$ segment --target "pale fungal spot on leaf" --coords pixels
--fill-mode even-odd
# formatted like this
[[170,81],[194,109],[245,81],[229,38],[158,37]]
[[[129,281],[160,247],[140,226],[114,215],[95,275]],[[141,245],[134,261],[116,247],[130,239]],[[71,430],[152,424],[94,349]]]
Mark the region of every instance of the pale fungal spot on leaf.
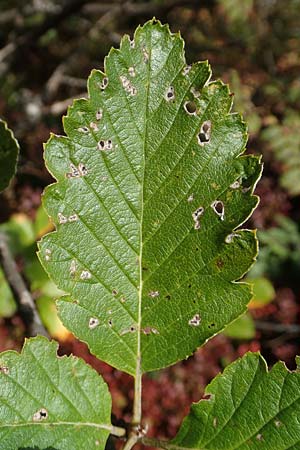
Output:
[[191,65],[187,65],[183,70],[182,74],[185,76],[189,73],[192,67]]
[[62,213],[58,213],[58,219],[60,224],[64,224],[67,223],[68,219],[69,218],[65,217]]
[[135,68],[133,67],[129,67],[128,70],[128,72],[131,77],[135,77]]
[[94,122],[91,122],[90,124],[90,128],[94,130],[95,131],[99,131],[98,125]]
[[99,85],[100,89],[102,90],[106,89],[106,88],[108,85],[108,78],[106,77],[105,76]]
[[32,421],[41,421],[47,419],[48,415],[48,413],[46,409],[44,408],[42,408],[35,413],[34,414],[32,419],[34,420]]
[[122,75],[120,78],[122,85],[126,92],[133,96],[137,94],[137,92],[136,88],[132,85],[130,81],[127,77]]
[[149,297],[154,298],[158,297],[159,295],[159,291],[150,291],[148,294]]
[[258,441],[262,441],[263,439],[263,435],[259,433],[256,437],[256,438]]
[[70,222],[74,222],[78,220],[78,216],[77,214],[73,214],[69,216],[68,221]]
[[206,145],[204,144],[209,143],[210,139],[211,131],[211,121],[207,120],[202,125],[200,131],[198,135],[198,144],[201,146]]
[[156,328],[152,327],[148,327],[150,326],[143,328],[142,331],[145,335],[156,334],[156,335],[160,333],[159,332]]
[[103,112],[102,109],[99,109],[96,113],[96,119],[97,121],[101,120],[103,116]]
[[9,368],[6,366],[0,366],[0,373],[2,373],[6,375],[10,374],[9,373]]
[[225,216],[224,205],[222,201],[216,200],[211,204],[211,207],[218,216],[220,217],[221,221],[224,221]]
[[72,260],[70,266],[70,275],[73,276],[75,275],[76,271],[76,261],[74,260]]
[[278,429],[282,424],[282,422],[278,420],[275,420],[275,425]]
[[118,294],[118,291],[115,289],[112,290],[112,295],[115,296]]
[[175,87],[171,86],[167,89],[165,96],[166,101],[170,102],[171,101],[175,99],[175,93],[174,88]]
[[184,104],[184,109],[187,113],[187,114],[195,116],[197,115],[197,107],[195,103],[196,102],[190,101],[186,101]]
[[213,423],[213,427],[216,428],[217,426],[217,422],[218,424],[217,420],[216,416],[215,418],[214,416]]
[[148,63],[149,59],[149,55],[146,49],[144,47],[143,49],[143,59],[144,63]]
[[188,198],[187,200],[189,203],[193,201],[194,199],[194,194],[191,194]]
[[233,189],[239,189],[241,185],[241,182],[238,180],[236,181],[230,185],[230,188]]
[[111,150],[113,149],[113,145],[111,140],[109,139],[107,140],[100,140],[97,145],[97,146],[100,151]]
[[50,261],[52,253],[52,252],[51,250],[47,248],[45,251],[45,259],[46,261]]
[[239,234],[237,233],[233,233],[229,234],[227,237],[226,235],[225,242],[225,243],[229,244],[232,243],[234,237],[239,237]]
[[84,280],[92,278],[91,277],[91,273],[89,271],[85,270],[83,270],[80,275],[80,279]]
[[99,324],[99,320],[97,318],[91,317],[89,320],[89,325],[88,325],[90,329],[95,329]]
[[125,297],[121,297],[120,300],[121,303],[125,303],[126,301]]
[[121,331],[120,334],[121,336],[126,334],[129,333],[133,333],[137,331],[137,326],[135,325],[131,325],[130,327]]
[[100,443],[97,439],[95,442],[96,447],[97,446],[101,445],[100,444]]
[[88,127],[84,126],[86,127],[82,127],[78,128],[78,131],[82,133],[89,133],[89,131],[90,131]]
[[193,95],[195,98],[199,98],[200,96],[200,92],[193,87],[192,87],[190,91]]
[[188,324],[191,326],[199,326],[201,322],[201,319],[200,314],[196,313],[198,314],[196,314],[192,317],[193,318],[189,320]]
[[201,206],[200,206],[192,213],[192,217],[195,223],[194,228],[197,230],[201,229],[200,228],[200,218],[203,214],[204,212],[204,208]]
[[66,177],[69,178],[79,178],[79,177],[87,175],[88,171],[84,164],[82,163],[79,164],[78,168],[73,164],[71,162],[70,167],[71,171],[66,174]]

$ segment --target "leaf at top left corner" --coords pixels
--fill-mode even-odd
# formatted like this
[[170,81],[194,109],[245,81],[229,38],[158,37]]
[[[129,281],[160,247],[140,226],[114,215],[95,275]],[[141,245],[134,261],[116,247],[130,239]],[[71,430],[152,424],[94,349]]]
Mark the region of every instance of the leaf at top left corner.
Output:
[[8,185],[14,175],[15,175],[17,162],[19,151],[19,145],[12,132],[7,126],[6,122],[0,119],[0,192],[4,190]]

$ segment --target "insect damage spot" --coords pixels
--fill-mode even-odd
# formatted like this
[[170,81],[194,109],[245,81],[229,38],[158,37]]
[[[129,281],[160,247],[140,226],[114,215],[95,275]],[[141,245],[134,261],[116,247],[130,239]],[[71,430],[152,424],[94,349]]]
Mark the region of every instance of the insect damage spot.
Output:
[[190,89],[190,91],[193,95],[195,98],[199,98],[200,96],[200,92],[196,89],[193,87]]
[[67,223],[68,220],[67,217],[65,217],[62,213],[58,213],[58,220],[60,224],[64,224]]
[[127,77],[122,75],[120,78],[122,85],[126,92],[133,96],[137,94],[137,89],[132,85],[130,81]]
[[48,413],[46,409],[44,408],[42,408],[35,413],[34,414],[32,419],[36,422],[36,421],[40,421],[44,420],[48,418]]
[[0,373],[2,373],[6,375],[10,374],[9,373],[9,368],[6,366],[0,366]]
[[187,200],[189,203],[193,201],[194,199],[194,194],[193,194],[189,195],[189,196]]
[[150,291],[148,294],[149,297],[154,298],[158,297],[159,295],[159,291]]
[[165,99],[169,102],[174,100],[175,98],[175,91],[173,86],[170,86],[167,90],[165,95]]
[[78,132],[85,133],[85,134],[90,132],[89,128],[85,126],[86,127],[82,127],[78,128]]
[[110,150],[114,149],[113,148],[112,140],[108,139],[109,140],[100,140],[97,145],[97,148],[101,151]]
[[231,187],[229,188],[234,189],[239,189],[241,185],[241,184],[240,180],[237,180],[229,186]]
[[201,401],[205,400],[203,401],[213,401],[215,397],[214,398],[214,394],[208,393],[206,393],[202,396]]
[[192,65],[188,65],[183,69],[182,74],[185,76],[189,73],[192,67]]
[[276,427],[279,428],[281,425],[282,427],[282,422],[278,420],[274,420],[276,421],[274,422]]
[[144,47],[143,49],[143,59],[144,63],[148,63],[149,59],[149,55],[146,49]]
[[91,122],[90,124],[90,128],[94,130],[95,131],[99,131],[98,125],[94,122]]
[[225,239],[225,243],[229,244],[233,242],[234,237],[239,237],[239,234],[237,233],[232,233],[228,235],[227,235]]
[[196,116],[197,114],[197,107],[195,102],[193,101],[186,101],[184,104],[184,109],[187,113],[187,114]]
[[73,164],[71,162],[70,167],[70,172],[66,173],[66,177],[69,178],[78,178],[84,176],[88,174],[88,171],[86,167],[83,163],[78,164],[78,168]]
[[106,88],[108,85],[108,78],[106,77],[104,77],[99,85],[100,89],[102,90],[106,89]]
[[131,325],[130,327],[121,331],[120,334],[121,336],[126,334],[129,333],[133,333],[137,331],[137,326],[135,325]]
[[104,110],[100,109],[96,112],[96,120],[98,121],[102,119],[103,115],[103,111]]
[[263,441],[263,436],[260,432],[256,437],[257,440],[259,441]]
[[195,222],[194,227],[196,230],[200,229],[200,218],[203,214],[204,212],[204,208],[201,206],[200,206],[192,213],[192,217],[194,221]]
[[135,68],[133,67],[129,67],[128,70],[128,72],[131,77],[135,77],[136,73],[135,75]]
[[218,423],[217,419],[218,418],[214,417],[213,422],[213,427],[216,428]]
[[201,147],[202,146],[210,141],[211,129],[211,121],[207,120],[209,121],[205,121],[202,125],[199,133],[197,139],[198,139],[198,143]]
[[87,270],[83,270],[80,275],[80,279],[84,280],[89,279],[91,279],[91,275],[92,276],[90,272]]
[[90,329],[92,329],[96,328],[99,324],[99,320],[96,318],[92,317],[89,319],[89,323],[88,325]]
[[146,335],[155,334],[159,334],[159,332],[156,328],[152,327],[148,327],[150,326],[143,328],[141,331]]
[[130,48],[133,48],[131,49],[135,48],[135,42],[133,38],[131,41],[130,39]]
[[73,277],[75,275],[76,271],[76,261],[74,260],[72,260],[70,266],[70,275]]
[[214,211],[220,218],[223,222],[224,221],[225,215],[224,209],[224,205],[222,201],[216,200],[211,204],[211,207]]
[[191,326],[199,326],[201,322],[201,318],[199,313],[195,314],[192,318],[192,319],[189,320],[188,323]]
[[115,296],[119,293],[118,292],[117,289],[113,289],[112,291],[112,295]]
[[52,253],[52,252],[51,250],[47,248],[46,250],[45,248],[45,259],[46,261],[50,261]]

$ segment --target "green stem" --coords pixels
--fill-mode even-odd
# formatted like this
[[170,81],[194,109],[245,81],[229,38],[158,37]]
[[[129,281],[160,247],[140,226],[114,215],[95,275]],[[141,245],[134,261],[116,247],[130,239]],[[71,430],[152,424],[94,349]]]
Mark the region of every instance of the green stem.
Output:
[[126,430],[123,428],[115,426],[112,425],[110,429],[110,434],[114,435],[112,436],[120,437],[124,437],[126,434]]

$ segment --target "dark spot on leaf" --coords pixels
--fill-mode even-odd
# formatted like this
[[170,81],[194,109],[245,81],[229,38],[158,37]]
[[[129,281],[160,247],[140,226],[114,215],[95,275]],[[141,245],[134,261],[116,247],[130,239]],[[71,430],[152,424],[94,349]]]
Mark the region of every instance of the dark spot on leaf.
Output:
[[203,395],[201,399],[202,400],[209,401],[213,399],[214,397],[214,395],[209,393],[207,393]]
[[220,269],[224,266],[224,261],[222,259],[218,259],[216,262],[217,267]]
[[184,108],[186,112],[190,115],[196,115],[197,109],[196,103],[193,101],[188,101],[184,103]]
[[171,298],[171,294],[170,296],[169,294],[164,297],[168,300],[172,299]]

